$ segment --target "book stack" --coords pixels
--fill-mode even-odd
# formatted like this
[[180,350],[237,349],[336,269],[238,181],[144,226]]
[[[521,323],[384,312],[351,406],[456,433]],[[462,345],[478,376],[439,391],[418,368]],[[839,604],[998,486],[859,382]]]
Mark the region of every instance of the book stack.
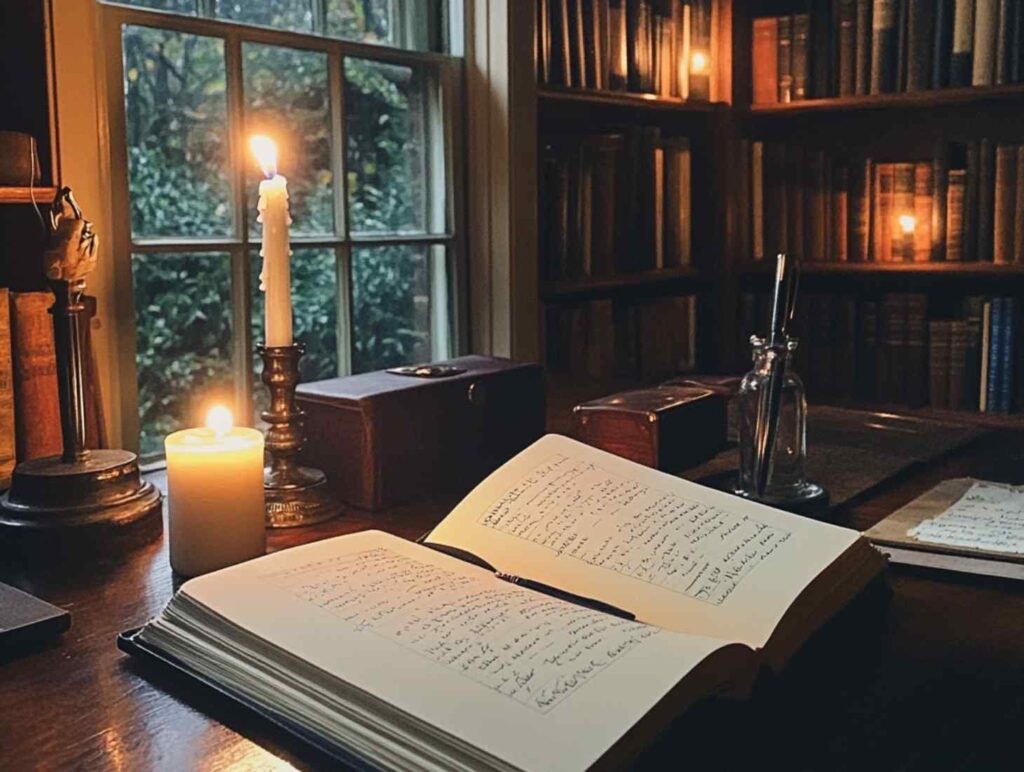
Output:
[[[862,297],[846,294],[808,294],[803,297],[793,325],[800,342],[795,368],[805,381],[811,401],[862,402],[996,413],[1024,412],[1024,342],[1019,334],[1021,301],[1011,297],[969,297],[930,316],[928,296],[916,293],[887,293]],[[769,311],[767,298],[745,292],[741,299],[741,329],[747,334],[764,329]]]
[[550,305],[546,309],[546,362],[550,370],[598,379],[614,377],[650,380],[696,370],[697,361],[697,300],[694,295],[625,300],[602,298],[583,303]]
[[691,155],[687,137],[661,138],[657,128],[643,127],[620,134],[553,138],[544,145],[541,159],[540,224],[544,277],[551,280],[609,276],[617,272],[647,271],[688,265],[692,263],[691,240]]
[[841,262],[914,262],[979,261],[1000,264],[1024,264],[1024,148],[1016,145],[996,145],[988,139],[940,147],[929,157],[904,162],[831,155],[827,150],[779,142],[751,142],[749,155],[750,191],[740,193],[750,201],[749,246],[756,260],[783,250],[810,260]]
[[712,11],[712,0],[541,0],[538,4],[538,79],[541,84],[580,89],[620,91],[655,94],[661,97],[683,99],[709,99]]
[[753,19],[752,56],[755,104],[796,101],[800,99],[875,94],[1024,82],[1024,10],[1016,0],[810,0],[810,14]]

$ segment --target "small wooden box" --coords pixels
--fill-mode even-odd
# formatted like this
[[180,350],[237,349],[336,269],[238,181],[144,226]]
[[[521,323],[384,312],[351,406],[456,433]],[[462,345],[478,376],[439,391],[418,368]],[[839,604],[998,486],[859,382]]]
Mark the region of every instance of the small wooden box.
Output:
[[574,433],[579,440],[620,456],[663,471],[675,472],[703,462],[715,455],[724,447],[726,436],[726,399],[707,389],[679,386],[663,386],[654,388],[623,392],[578,405],[574,409]]
[[355,507],[375,510],[439,494],[463,494],[499,465],[543,435],[545,423],[545,396],[542,370],[538,365],[480,356],[468,356],[441,363],[461,371],[440,378],[381,371],[299,385],[296,394],[297,403],[305,412],[306,443],[304,461],[324,471],[334,492],[342,501]]

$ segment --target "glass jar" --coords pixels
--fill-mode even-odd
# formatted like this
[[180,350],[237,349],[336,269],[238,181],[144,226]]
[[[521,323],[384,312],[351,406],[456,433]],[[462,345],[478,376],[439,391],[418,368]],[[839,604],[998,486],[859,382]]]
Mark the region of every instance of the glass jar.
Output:
[[775,355],[768,347],[765,338],[754,335],[750,339],[752,347],[753,368],[741,381],[738,397],[740,465],[737,492],[745,496],[771,502],[787,502],[807,498],[817,486],[808,485],[805,473],[806,451],[806,422],[807,408],[804,384],[793,368],[792,359],[798,345],[797,339],[790,337],[785,340],[784,353],[784,376],[777,427],[766,488],[761,496],[756,496],[756,427],[759,407],[768,387],[771,362]]

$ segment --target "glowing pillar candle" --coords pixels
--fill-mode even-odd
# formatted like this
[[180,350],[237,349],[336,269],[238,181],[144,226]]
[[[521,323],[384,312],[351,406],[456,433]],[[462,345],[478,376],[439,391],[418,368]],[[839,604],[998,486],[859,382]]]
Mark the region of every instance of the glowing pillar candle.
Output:
[[196,576],[262,555],[265,551],[265,519],[263,479],[264,441],[262,433],[253,428],[233,427],[231,414],[226,408],[218,407],[210,411],[206,427],[182,430],[169,435],[165,440],[167,467],[170,560],[173,570],[185,576]]
[[254,136],[251,140],[251,147],[266,178],[259,184],[258,213],[258,222],[262,224],[262,243],[261,256],[263,260],[260,276],[260,288],[265,294],[265,344],[269,347],[283,347],[292,345],[292,311],[290,285],[290,260],[291,254],[289,236],[290,219],[286,178],[277,173],[277,149],[273,141],[265,136]]

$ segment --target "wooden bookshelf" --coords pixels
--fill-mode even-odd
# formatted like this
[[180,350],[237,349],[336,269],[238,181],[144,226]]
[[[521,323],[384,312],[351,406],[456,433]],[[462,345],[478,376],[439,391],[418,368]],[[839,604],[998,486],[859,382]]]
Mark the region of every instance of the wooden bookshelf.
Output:
[[[999,264],[976,262],[877,263],[871,262],[855,263],[843,262],[806,261],[800,264],[802,273],[808,275],[836,275],[853,274],[858,275],[889,274],[932,275],[964,278],[981,277],[1006,278],[1015,279],[1024,278],[1024,264]],[[774,268],[768,261],[757,261],[741,268],[742,275],[771,276]]]
[[939,108],[943,107],[972,108],[990,104],[1017,106],[1024,100],[1024,84],[1008,84],[995,86],[962,88],[814,99],[793,102],[752,105],[748,108],[750,116],[779,118],[839,112],[876,110],[904,110],[918,108]]
[[712,282],[714,277],[692,266],[684,266],[627,274],[621,274],[604,277],[591,277],[543,282],[541,286],[541,296],[544,301],[550,301],[611,295],[629,289],[657,289],[672,284],[690,284]]
[[667,111],[675,113],[711,113],[718,103],[665,97],[654,94],[650,94],[619,91],[601,91],[551,86],[544,86],[538,89],[538,99],[542,108],[546,105],[555,106],[565,104],[601,107],[620,107]]
[[0,187],[0,205],[11,204],[32,204],[34,196],[35,203],[41,207],[50,205],[57,193],[57,188],[53,187]]

